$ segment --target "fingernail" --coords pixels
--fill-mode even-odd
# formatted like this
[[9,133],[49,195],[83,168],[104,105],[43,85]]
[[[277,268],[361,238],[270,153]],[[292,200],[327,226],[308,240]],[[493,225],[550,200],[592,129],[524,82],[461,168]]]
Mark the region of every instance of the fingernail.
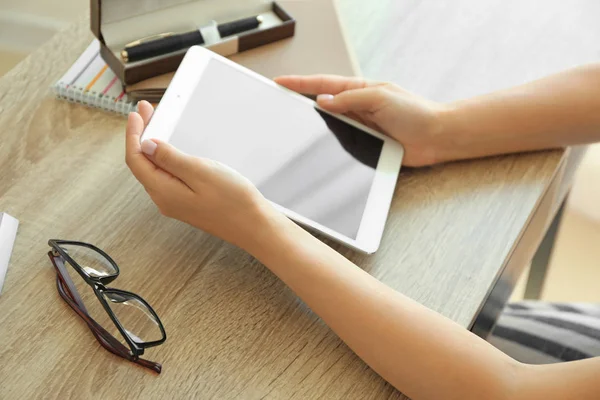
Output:
[[323,103],[329,103],[333,101],[334,97],[333,95],[329,94],[321,94],[317,96],[317,101]]
[[150,156],[152,156],[157,148],[157,144],[153,141],[146,139],[141,144],[141,146],[142,152]]

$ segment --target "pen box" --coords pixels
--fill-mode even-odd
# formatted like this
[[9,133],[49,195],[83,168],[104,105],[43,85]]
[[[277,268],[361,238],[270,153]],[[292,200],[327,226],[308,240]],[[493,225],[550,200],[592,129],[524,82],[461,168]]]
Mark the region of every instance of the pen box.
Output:
[[[223,56],[228,56],[293,36],[295,29],[295,19],[284,10],[278,2],[261,0],[91,0],[91,30],[101,43],[100,54],[124,85],[132,84],[159,75],[177,70],[187,48],[135,61],[125,62],[122,53],[128,44],[135,42],[145,42],[166,34],[178,34],[200,30],[204,41],[203,46]],[[262,22],[258,27],[226,37],[221,37],[217,28],[230,22],[258,16]]]

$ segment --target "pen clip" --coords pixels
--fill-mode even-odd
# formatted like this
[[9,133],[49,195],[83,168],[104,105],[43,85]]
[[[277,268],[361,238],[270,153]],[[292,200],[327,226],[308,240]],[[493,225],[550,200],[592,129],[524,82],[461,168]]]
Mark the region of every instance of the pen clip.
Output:
[[128,47],[136,46],[144,42],[150,41],[163,38],[166,37],[172,36],[175,34],[172,32],[165,32],[167,33],[163,33],[149,36],[136,40],[125,45],[125,48],[130,48]]

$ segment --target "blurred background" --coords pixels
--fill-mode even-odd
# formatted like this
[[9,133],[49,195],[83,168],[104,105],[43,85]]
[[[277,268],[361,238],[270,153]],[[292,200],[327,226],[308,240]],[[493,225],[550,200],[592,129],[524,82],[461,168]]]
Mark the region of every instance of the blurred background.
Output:
[[[559,301],[577,301],[600,302],[600,144],[590,148],[577,174],[573,188],[567,204],[550,263],[550,270],[542,296],[544,300]],[[89,0],[0,0],[0,78],[59,30],[66,28],[77,19],[84,18],[88,11]],[[524,274],[512,297],[519,300],[523,295],[527,274]],[[345,0],[339,0],[340,8],[351,7]]]
[[0,0],[0,76],[5,73],[21,60],[60,30],[66,27],[75,20],[86,15],[90,0]]

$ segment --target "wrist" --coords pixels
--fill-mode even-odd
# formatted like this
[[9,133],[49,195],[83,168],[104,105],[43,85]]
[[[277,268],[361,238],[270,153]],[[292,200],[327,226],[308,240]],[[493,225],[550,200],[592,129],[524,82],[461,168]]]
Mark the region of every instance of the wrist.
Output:
[[469,149],[470,143],[466,134],[465,130],[461,128],[461,107],[456,103],[442,104],[437,110],[436,115],[436,144],[436,163],[440,163],[469,158]]
[[270,202],[261,197],[253,206],[250,216],[244,224],[247,228],[242,236],[236,245],[244,250],[259,260],[262,254],[269,248],[273,246],[278,236],[284,231],[287,224],[293,224],[286,216],[272,206]]

